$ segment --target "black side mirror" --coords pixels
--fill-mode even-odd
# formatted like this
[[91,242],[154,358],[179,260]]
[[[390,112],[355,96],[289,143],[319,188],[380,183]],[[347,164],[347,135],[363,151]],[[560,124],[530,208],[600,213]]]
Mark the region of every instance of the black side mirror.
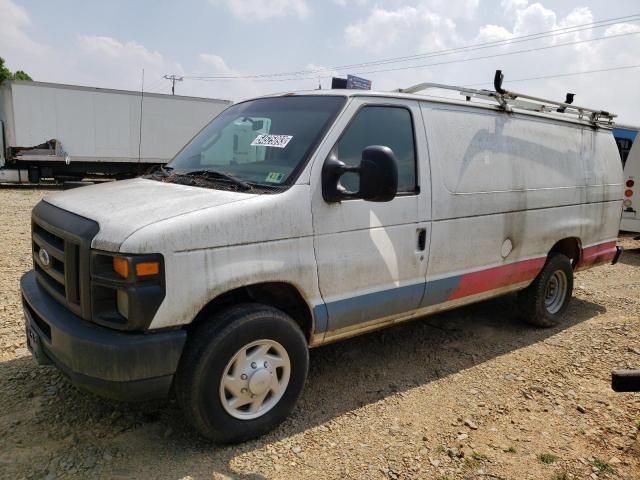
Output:
[[[328,202],[338,202],[345,199],[357,198],[377,202],[387,202],[395,198],[398,186],[398,168],[395,156],[390,148],[385,146],[369,146],[363,150],[361,164],[357,167],[348,167],[333,154],[328,157],[323,166],[322,175],[322,184],[323,198]],[[360,188],[358,192],[348,192],[340,183],[340,177],[346,172],[353,172],[360,175]]]

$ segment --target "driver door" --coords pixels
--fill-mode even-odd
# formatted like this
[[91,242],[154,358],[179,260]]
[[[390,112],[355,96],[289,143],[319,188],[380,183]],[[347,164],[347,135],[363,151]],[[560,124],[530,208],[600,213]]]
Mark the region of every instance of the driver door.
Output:
[[[411,316],[420,303],[424,292],[430,233],[428,227],[430,200],[427,172],[428,166],[421,115],[417,102],[367,97],[355,97],[341,118],[343,128],[335,128],[323,146],[321,160],[314,165],[315,188],[312,203],[314,241],[320,291],[326,306],[326,319],[317,320],[318,325],[326,324],[325,340],[348,336]],[[359,165],[362,150],[371,145],[383,145],[392,149],[398,162],[399,192],[392,201],[379,203],[356,199],[327,204],[322,196],[320,172],[325,158],[334,152],[340,160],[351,166]],[[340,179],[344,187],[351,191],[357,191],[359,182],[358,174],[348,173]]]

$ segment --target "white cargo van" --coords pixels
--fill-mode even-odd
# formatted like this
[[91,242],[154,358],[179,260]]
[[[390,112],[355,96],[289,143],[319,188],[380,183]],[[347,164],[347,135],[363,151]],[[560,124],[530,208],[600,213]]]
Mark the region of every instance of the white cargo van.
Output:
[[34,269],[21,279],[28,343],[37,360],[54,363],[78,385],[108,397],[141,399],[175,394],[189,421],[204,435],[219,442],[240,441],[266,432],[287,417],[301,393],[309,365],[308,348],[451,308],[518,291],[522,316],[537,327],[559,325],[572,294],[574,271],[617,259],[621,250],[616,245],[623,196],[622,173],[617,147],[608,127],[613,116],[560,103],[540,105],[500,89],[496,92],[459,90],[480,101],[445,100],[404,92],[386,93],[349,90],[317,91],[264,97],[235,104],[216,117],[165,168],[148,177],[83,188],[48,196],[32,210]]
[[637,211],[640,209],[640,183],[640,142],[635,142],[630,150],[623,168],[623,177],[625,185],[624,191],[623,210],[620,229],[626,231],[640,233],[640,212]]

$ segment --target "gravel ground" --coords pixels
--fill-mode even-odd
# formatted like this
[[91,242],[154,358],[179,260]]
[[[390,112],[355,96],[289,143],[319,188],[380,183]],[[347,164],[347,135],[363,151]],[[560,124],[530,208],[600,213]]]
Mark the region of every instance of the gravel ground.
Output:
[[25,347],[18,283],[20,275],[31,268],[29,211],[46,191],[0,189],[0,242],[4,253],[0,260],[0,478],[136,478],[199,479],[325,478],[382,479],[537,479],[640,478],[640,394],[616,394],[609,389],[611,367],[640,366],[640,243],[627,236],[620,240],[627,250],[619,265],[601,267],[577,274],[575,294],[565,326],[544,331],[526,326],[517,319],[513,295],[420,320],[312,351],[310,373],[304,396],[291,417],[274,432],[258,440],[233,447],[216,447],[200,438],[188,428],[173,400],[133,405],[111,402],[77,391],[53,367],[38,367]]

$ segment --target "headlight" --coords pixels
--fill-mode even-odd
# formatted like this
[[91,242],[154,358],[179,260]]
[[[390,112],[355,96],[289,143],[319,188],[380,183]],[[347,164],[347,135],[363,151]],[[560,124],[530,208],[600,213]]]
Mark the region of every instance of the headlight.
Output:
[[97,323],[119,329],[126,330],[143,330],[147,328],[165,296],[164,263],[162,255],[158,254],[124,254],[95,251],[92,254],[91,271],[91,292],[92,320]]

